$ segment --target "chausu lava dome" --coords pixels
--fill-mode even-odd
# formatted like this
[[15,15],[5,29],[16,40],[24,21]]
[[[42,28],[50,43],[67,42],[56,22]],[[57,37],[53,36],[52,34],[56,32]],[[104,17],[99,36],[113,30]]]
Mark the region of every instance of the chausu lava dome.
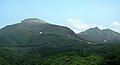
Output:
[[28,24],[33,23],[42,23],[40,24],[44,23],[48,23],[43,20],[36,18],[27,18],[29,19],[25,19],[20,23],[26,23],[26,24],[30,23]]

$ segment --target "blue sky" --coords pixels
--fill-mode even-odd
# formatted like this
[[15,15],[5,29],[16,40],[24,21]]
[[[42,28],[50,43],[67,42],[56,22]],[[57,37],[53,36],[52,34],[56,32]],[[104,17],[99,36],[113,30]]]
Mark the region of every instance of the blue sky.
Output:
[[38,18],[46,21],[52,23],[61,25],[70,27],[70,28],[76,32],[84,31],[85,30],[91,27],[93,27],[97,26],[102,29],[105,28],[109,28],[116,31],[120,32],[120,0],[0,0],[0,27],[4,27],[4,26],[20,22],[21,21],[26,18]]

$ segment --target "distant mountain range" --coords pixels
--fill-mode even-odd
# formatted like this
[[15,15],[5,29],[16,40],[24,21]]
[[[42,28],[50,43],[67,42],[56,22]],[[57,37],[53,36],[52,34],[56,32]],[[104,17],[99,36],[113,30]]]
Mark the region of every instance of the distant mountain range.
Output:
[[114,31],[109,29],[104,29],[102,30],[97,27],[93,28],[91,28],[76,35],[79,35],[77,36],[87,41],[95,42],[100,43],[119,43],[120,41],[120,33]]
[[23,20],[19,23],[13,25],[9,25],[1,29],[0,30],[0,65],[120,65],[120,43],[119,45],[120,39],[120,34],[116,32],[109,29],[106,29],[102,30],[96,27],[95,28],[91,28],[78,34],[75,34],[70,28],[62,26],[51,24],[39,19],[35,18],[31,18]]
[[[48,41],[54,41],[56,40],[54,39],[59,40],[55,38],[64,39],[66,38],[71,39],[75,39],[80,41],[80,40],[84,41],[88,41],[92,43],[92,42],[101,43],[116,43],[120,42],[120,33],[118,33],[109,29],[104,29],[102,30],[97,27],[93,28],[91,28],[78,34],[75,34],[70,28],[62,26],[51,24],[39,19],[35,18],[24,19],[21,23],[13,24],[15,25],[10,25],[5,27],[0,30],[0,46],[22,46],[37,45],[45,43],[47,38],[50,40]],[[47,37],[44,39],[42,38]]]

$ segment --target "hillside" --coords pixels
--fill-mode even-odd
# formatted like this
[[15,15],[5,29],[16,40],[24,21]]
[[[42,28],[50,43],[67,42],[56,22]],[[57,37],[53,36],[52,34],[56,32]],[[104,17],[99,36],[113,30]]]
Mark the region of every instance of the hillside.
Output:
[[65,38],[74,39],[78,39],[75,33],[70,29],[66,27],[56,25],[50,24],[42,20],[34,18],[29,18],[31,19],[26,19],[21,22],[22,23],[13,24],[15,25],[10,25],[5,27],[0,30],[0,46],[20,46],[35,45],[41,44],[49,41],[47,40],[48,38],[52,41],[56,41],[57,39],[56,35],[57,36],[60,38]]

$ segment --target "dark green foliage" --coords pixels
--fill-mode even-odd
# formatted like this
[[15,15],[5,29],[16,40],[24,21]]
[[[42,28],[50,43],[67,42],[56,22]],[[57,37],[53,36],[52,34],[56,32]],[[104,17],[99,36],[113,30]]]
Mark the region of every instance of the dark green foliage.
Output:
[[81,57],[77,55],[73,56],[71,56],[64,54],[66,55],[60,56],[59,56],[48,58],[46,59],[44,65],[97,65],[98,64],[102,61],[102,57],[96,56],[95,55],[86,57]]
[[[17,46],[15,50],[12,50],[12,48],[9,48],[5,47],[5,48],[0,50],[1,54],[0,52],[0,57],[1,65],[4,65],[7,61],[7,64],[5,65],[119,65],[120,59],[120,45],[118,44],[101,44],[97,45],[97,44],[95,45],[91,44],[93,45],[85,44],[84,43],[82,44],[73,45],[71,48],[67,48],[67,44],[62,50],[62,48],[60,49],[53,46],[54,47],[49,46],[41,47],[32,47],[28,49],[25,47],[20,47],[24,49],[18,49],[21,50],[27,50],[25,51],[24,51],[19,54],[19,51],[17,51],[16,52]],[[77,41],[72,41],[75,43],[77,43]],[[78,47],[79,45],[79,49]],[[66,48],[68,49],[65,49]]]

